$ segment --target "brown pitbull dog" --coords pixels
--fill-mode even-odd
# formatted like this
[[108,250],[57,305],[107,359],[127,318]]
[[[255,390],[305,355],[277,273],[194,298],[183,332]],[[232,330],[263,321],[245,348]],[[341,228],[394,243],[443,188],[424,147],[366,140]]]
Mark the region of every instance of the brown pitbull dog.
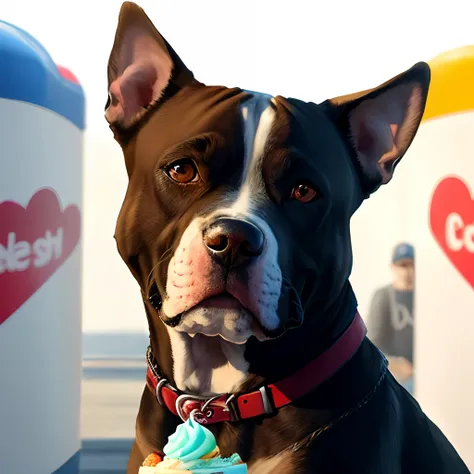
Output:
[[250,474],[341,473],[399,474],[465,473],[469,472],[447,439],[425,415],[415,400],[394,380],[380,351],[365,337],[365,327],[357,311],[357,302],[348,280],[352,264],[350,218],[364,200],[392,178],[392,173],[414,138],[424,110],[430,79],[429,67],[422,62],[379,87],[317,104],[233,88],[203,85],[193,75],[139,7],[128,2],[123,5],[108,67],[109,98],[105,115],[123,152],[130,182],[116,226],[117,249],[141,288],[150,330],[147,383],[137,419],[136,438],[129,461],[128,474],[136,474],[146,455],[163,449],[169,435],[194,411],[196,419],[214,432],[224,457],[236,451],[248,465]]

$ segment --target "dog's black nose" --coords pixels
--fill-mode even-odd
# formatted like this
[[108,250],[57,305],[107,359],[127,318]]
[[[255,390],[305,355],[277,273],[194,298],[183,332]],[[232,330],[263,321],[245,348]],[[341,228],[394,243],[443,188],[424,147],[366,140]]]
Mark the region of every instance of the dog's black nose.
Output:
[[228,266],[236,266],[244,264],[257,257],[262,253],[264,246],[264,236],[262,231],[255,225],[247,221],[233,218],[222,217],[215,220],[205,231],[203,235],[204,242],[212,256],[221,263]]

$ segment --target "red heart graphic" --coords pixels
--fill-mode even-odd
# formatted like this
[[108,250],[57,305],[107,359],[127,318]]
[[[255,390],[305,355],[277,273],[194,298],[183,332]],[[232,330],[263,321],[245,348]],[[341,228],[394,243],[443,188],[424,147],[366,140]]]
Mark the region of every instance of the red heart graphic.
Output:
[[430,223],[431,231],[439,245],[457,270],[474,289],[474,199],[468,186],[460,177],[450,176],[443,179],[437,186],[432,197],[430,209]]
[[43,285],[68,257],[79,242],[81,225],[80,218],[80,212],[77,206],[69,206],[62,212],[56,193],[50,189],[41,189],[34,194],[26,208],[12,201],[7,201],[0,203],[0,292],[2,296],[0,300],[0,325],[20,307]]

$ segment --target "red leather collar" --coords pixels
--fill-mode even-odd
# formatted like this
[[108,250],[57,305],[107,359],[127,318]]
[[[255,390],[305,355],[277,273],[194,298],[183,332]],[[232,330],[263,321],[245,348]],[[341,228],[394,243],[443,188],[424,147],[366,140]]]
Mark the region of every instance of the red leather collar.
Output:
[[224,394],[212,397],[202,397],[181,392],[160,375],[159,368],[154,359],[149,347],[147,353],[147,386],[155,395],[159,403],[167,407],[169,411],[186,421],[193,411],[196,421],[202,424],[212,424],[226,421],[233,422],[250,418],[273,414],[279,409],[290,404],[313,390],[336,373],[342,366],[350,360],[360,346],[366,334],[366,327],[360,315],[356,313],[353,322],[338,340],[325,352],[287,378],[276,383],[262,386],[259,390],[238,395]]

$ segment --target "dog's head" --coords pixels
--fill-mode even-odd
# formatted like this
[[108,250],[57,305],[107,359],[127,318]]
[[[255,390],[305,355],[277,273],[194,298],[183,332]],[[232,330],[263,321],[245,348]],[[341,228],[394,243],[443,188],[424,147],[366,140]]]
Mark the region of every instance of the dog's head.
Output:
[[[171,338],[190,339],[217,336],[233,345],[262,344],[302,324],[304,313],[310,318],[322,317],[342,296],[351,270],[350,217],[365,198],[391,179],[394,169],[412,141],[422,117],[429,84],[429,67],[422,62],[378,88],[316,104],[224,87],[210,87],[198,82],[140,8],[128,2],[122,8],[108,69],[109,97],[105,115],[124,153],[130,183],[116,227],[117,248],[146,295],[156,291],[163,304],[158,312]],[[162,325],[155,311],[150,326]]]

